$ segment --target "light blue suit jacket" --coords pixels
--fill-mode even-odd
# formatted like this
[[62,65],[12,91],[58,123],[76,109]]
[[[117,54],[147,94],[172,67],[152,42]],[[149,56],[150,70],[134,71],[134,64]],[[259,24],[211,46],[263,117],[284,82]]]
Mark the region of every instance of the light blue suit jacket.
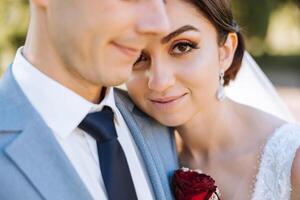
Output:
[[[23,93],[13,76],[10,66],[0,82],[0,200],[39,200],[43,199],[52,200],[91,200],[92,198],[79,176],[68,159],[49,128],[44,122]],[[170,177],[174,170],[178,168],[178,164],[173,136],[168,129],[160,125],[149,117],[136,108],[129,98],[126,92],[120,90],[116,90],[115,95],[116,103],[124,118],[140,151],[148,173],[156,199],[161,200],[168,200],[173,198],[170,187]]]

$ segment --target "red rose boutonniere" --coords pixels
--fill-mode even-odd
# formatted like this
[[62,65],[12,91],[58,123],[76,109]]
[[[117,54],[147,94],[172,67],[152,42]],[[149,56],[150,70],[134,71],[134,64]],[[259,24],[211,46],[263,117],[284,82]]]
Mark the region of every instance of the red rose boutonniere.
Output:
[[199,170],[191,170],[187,168],[182,168],[180,169],[175,171],[174,176],[173,174],[172,184],[175,195],[176,200],[220,200],[220,193],[216,185],[215,186],[215,181],[209,176],[203,173]]

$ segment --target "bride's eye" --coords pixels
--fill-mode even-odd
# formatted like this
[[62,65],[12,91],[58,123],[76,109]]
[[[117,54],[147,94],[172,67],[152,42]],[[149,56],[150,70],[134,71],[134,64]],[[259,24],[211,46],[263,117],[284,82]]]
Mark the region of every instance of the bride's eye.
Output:
[[150,58],[149,57],[145,52],[141,52],[141,53],[139,57],[133,65],[133,70],[141,69],[142,68],[148,65],[148,62],[150,62]]
[[180,41],[182,42],[177,42],[171,49],[170,54],[175,55],[181,55],[189,52],[195,49],[198,49],[198,44],[193,42],[187,41]]

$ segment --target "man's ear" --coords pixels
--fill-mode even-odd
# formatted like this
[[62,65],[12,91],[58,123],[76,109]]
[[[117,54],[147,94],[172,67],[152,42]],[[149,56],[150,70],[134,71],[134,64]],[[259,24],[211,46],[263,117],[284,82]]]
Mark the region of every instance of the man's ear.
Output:
[[238,37],[236,33],[233,32],[228,34],[226,40],[219,48],[219,60],[221,68],[225,71],[231,66],[234,56],[238,43]]
[[49,0],[30,0],[30,4],[31,3],[38,7],[42,8],[46,8],[48,6]]

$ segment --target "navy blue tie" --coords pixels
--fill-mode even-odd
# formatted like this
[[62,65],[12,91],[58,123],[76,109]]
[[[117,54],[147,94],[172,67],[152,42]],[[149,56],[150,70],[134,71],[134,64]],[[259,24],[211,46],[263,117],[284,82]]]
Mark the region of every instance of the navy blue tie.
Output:
[[79,128],[83,130],[89,134],[97,141],[97,145],[99,161],[102,175],[103,179],[106,189],[109,200],[137,200],[137,196],[132,179],[127,161],[123,150],[117,138],[116,130],[114,124],[114,114],[110,107],[105,106],[102,111],[88,114],[80,124]]

